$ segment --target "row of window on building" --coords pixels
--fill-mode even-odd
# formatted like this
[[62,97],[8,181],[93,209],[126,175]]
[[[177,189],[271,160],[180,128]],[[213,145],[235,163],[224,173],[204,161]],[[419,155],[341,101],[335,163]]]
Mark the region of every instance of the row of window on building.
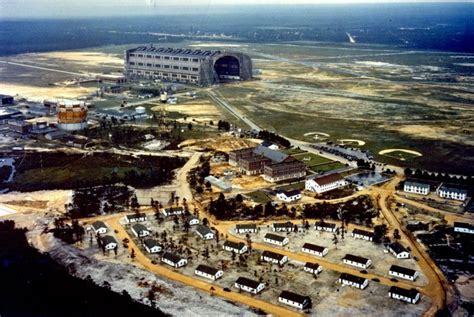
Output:
[[197,82],[198,80],[198,76],[188,75],[182,74],[168,73],[156,72],[137,70],[132,70],[131,73],[137,75],[141,75],[145,76],[161,78],[179,80],[185,80],[191,82]]
[[199,70],[200,69],[196,67],[192,67],[173,65],[174,66],[170,65],[164,64],[165,65],[148,63],[136,62],[130,62],[128,63],[132,66],[142,66],[158,68],[169,69],[180,70],[185,71],[189,71],[198,72]]
[[176,61],[191,62],[198,63],[201,61],[197,58],[179,57],[164,56],[156,55],[152,55],[136,54],[132,53],[128,56],[133,57],[143,58],[147,58],[151,59],[152,58],[160,60],[172,60]]

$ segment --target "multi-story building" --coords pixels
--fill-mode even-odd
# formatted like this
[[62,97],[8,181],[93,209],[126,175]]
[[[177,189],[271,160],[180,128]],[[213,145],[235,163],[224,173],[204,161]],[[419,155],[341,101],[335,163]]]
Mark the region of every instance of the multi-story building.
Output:
[[403,188],[404,192],[413,193],[423,195],[428,195],[430,192],[430,186],[431,185],[422,183],[411,181],[405,181],[404,186]]
[[438,196],[442,198],[445,198],[449,199],[462,201],[466,200],[467,196],[467,190],[465,189],[449,186],[442,184],[442,185],[438,187],[437,192]]
[[343,177],[339,173],[329,174],[330,175],[312,177],[307,179],[305,183],[305,188],[306,190],[318,193],[318,194],[336,189],[347,185],[347,183]]
[[229,164],[239,167],[240,171],[248,175],[258,175],[263,174],[264,179],[270,182],[277,182],[292,179],[296,179],[304,177],[306,174],[306,165],[302,162],[281,152],[260,145],[256,147],[241,149],[229,152]]
[[142,46],[126,50],[124,54],[125,62],[125,74],[132,78],[136,77],[141,78],[159,79],[167,81],[195,84],[203,86],[220,83],[225,81],[234,80],[248,80],[252,78],[252,62],[249,56],[245,54],[236,52],[226,52],[210,50],[205,50],[185,48],[156,48],[152,46]]

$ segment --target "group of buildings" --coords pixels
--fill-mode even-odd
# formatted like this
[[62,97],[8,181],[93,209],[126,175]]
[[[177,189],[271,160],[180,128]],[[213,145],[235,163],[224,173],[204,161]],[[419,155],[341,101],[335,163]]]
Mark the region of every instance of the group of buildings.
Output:
[[[438,196],[441,198],[456,200],[461,201],[465,201],[468,196],[468,190],[466,189],[441,183],[435,190]],[[413,181],[409,180],[404,183],[403,187],[403,191],[408,193],[412,193],[422,195],[426,195],[430,194],[431,190],[431,184],[425,183],[418,181]]]

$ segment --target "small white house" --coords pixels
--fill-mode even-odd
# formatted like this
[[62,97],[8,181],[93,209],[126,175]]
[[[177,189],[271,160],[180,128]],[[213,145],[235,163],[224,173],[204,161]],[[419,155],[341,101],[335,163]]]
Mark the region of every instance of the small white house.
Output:
[[288,291],[282,291],[282,292],[279,296],[278,300],[279,302],[299,309],[304,310],[310,308],[311,308],[312,304],[311,298],[309,296],[305,296],[301,295]]
[[257,224],[237,224],[234,231],[239,234],[253,233],[257,233],[258,229],[256,225]]
[[162,256],[161,261],[175,268],[177,268],[185,266],[187,263],[187,259],[181,257],[177,255],[173,254],[169,252],[165,252]]
[[323,257],[328,254],[328,248],[312,244],[308,243],[304,243],[303,247],[302,248],[302,252],[303,252]]
[[115,249],[118,245],[117,242],[114,237],[110,236],[111,235],[107,235],[100,238],[100,239],[102,246],[105,250],[111,250]]
[[242,242],[238,243],[230,241],[226,241],[223,245],[223,249],[227,251],[234,252],[237,254],[242,254],[246,252],[247,252],[248,248],[247,245]]
[[294,232],[295,230],[295,225],[291,222],[286,222],[284,223],[273,223],[272,226],[272,230],[275,232]]
[[260,259],[266,262],[274,263],[279,265],[283,265],[284,264],[288,261],[288,257],[284,255],[270,251],[265,250],[262,254]]
[[420,293],[415,289],[414,288],[410,289],[406,289],[395,286],[392,286],[389,291],[388,295],[392,298],[402,301],[407,302],[412,304],[416,304],[420,299]]
[[454,232],[465,233],[470,234],[474,234],[474,225],[468,223],[458,222],[454,222]]
[[338,281],[339,283],[360,289],[365,289],[368,285],[368,279],[360,277],[350,274],[346,273],[342,273],[339,278]]
[[319,274],[322,270],[322,266],[318,265],[320,264],[310,262],[306,262],[305,266],[304,267],[304,271],[308,272],[315,275]]
[[186,220],[190,226],[197,225],[201,222],[200,221],[199,218],[198,218],[194,216],[189,216]]
[[344,258],[343,259],[343,263],[353,266],[361,268],[366,269],[371,266],[371,260],[366,258],[361,257],[349,254],[346,254]]
[[169,208],[164,208],[162,209],[162,213],[165,217],[176,216],[184,215],[185,211],[183,207],[171,207]]
[[156,240],[152,239],[145,239],[143,244],[148,253],[152,254],[161,252],[162,250],[162,248]]
[[305,188],[306,190],[318,193],[318,194],[336,189],[347,185],[346,180],[338,173],[328,175],[312,177],[307,179],[305,182]]
[[209,266],[203,265],[199,265],[195,270],[195,275],[197,275],[214,281],[223,276],[223,271],[221,270],[216,269]]
[[407,280],[414,281],[419,276],[419,272],[418,271],[403,267],[395,265],[392,265],[389,270],[389,275],[392,276],[402,278]]
[[136,223],[137,224],[132,225],[131,231],[133,232],[135,236],[140,238],[148,236],[151,234],[150,230],[145,227],[144,225]]
[[260,282],[256,281],[243,277],[239,277],[235,283],[235,287],[241,290],[254,294],[256,294],[260,292],[265,288],[265,284]]
[[406,259],[410,258],[410,254],[407,249],[397,242],[393,242],[395,243],[391,243],[388,247],[389,252],[393,254],[396,258],[401,259]]
[[142,213],[138,213],[136,214],[126,215],[125,220],[125,222],[129,224],[129,223],[133,223],[146,221],[146,218],[147,220],[146,214]]
[[354,239],[360,239],[368,241],[373,241],[373,239],[374,233],[369,231],[358,229],[354,229],[351,234]]
[[467,197],[467,191],[468,190],[449,186],[441,185],[437,188],[437,193],[439,197],[449,199],[463,201],[465,201]]
[[103,234],[107,233],[108,229],[104,222],[100,221],[95,221],[95,222],[91,224],[91,229],[97,234]]
[[279,190],[276,195],[278,199],[288,203],[293,202],[302,198],[301,193],[299,190],[284,191],[286,190]]
[[201,224],[200,224],[196,226],[196,230],[195,231],[196,233],[201,239],[206,240],[210,240],[214,239],[214,234],[211,230],[211,229]]
[[322,231],[332,232],[332,233],[336,232],[337,229],[336,224],[323,222],[320,221],[315,223],[315,230]]
[[289,243],[289,239],[286,237],[281,236],[270,233],[267,233],[264,237],[264,242],[271,243],[269,244],[274,244],[280,246],[284,246]]
[[430,192],[430,185],[417,182],[409,181],[405,181],[404,186],[403,188],[404,192],[413,193],[421,195],[428,195]]

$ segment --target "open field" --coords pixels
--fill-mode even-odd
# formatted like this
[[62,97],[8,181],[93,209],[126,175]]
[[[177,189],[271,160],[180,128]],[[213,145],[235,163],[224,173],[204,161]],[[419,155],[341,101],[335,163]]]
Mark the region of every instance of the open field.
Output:
[[297,154],[291,155],[294,157],[298,159],[303,162],[309,167],[317,165],[321,165],[327,163],[332,162],[331,160],[321,156],[312,153],[306,152],[304,153]]

